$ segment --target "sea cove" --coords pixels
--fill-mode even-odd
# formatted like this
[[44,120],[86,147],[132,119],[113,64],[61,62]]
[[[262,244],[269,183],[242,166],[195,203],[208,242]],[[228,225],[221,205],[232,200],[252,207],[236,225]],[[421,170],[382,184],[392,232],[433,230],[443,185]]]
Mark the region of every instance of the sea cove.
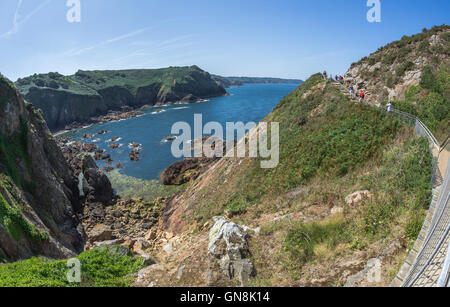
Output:
[[[145,109],[142,116],[119,121],[97,124],[64,134],[64,136],[76,141],[82,141],[86,143],[93,143],[99,148],[103,149],[110,155],[114,165],[119,163],[125,168],[120,170],[120,173],[134,178],[149,180],[158,179],[161,172],[171,164],[178,160],[171,155],[171,143],[163,141],[171,135],[171,127],[175,122],[183,121],[193,125],[194,114],[202,114],[204,122],[216,121],[224,125],[228,122],[258,122],[271,112],[278,102],[299,85],[293,84],[244,84],[246,85],[228,88],[229,96],[213,98],[203,102],[187,104],[181,104]],[[129,156],[132,142],[141,144],[140,161],[136,162],[130,161]],[[114,143],[120,144],[118,148],[113,149],[109,147],[114,137],[120,137]],[[92,138],[86,140],[82,137],[87,134],[93,134]],[[106,166],[106,162],[97,161],[100,167]],[[96,134],[102,130],[107,130],[106,134],[100,135]]]

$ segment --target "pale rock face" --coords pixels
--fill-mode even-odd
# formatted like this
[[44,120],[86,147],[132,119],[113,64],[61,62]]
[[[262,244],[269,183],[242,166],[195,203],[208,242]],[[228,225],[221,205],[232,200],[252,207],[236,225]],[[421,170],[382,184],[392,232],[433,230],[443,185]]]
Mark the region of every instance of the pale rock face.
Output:
[[170,243],[169,243],[165,245],[164,244],[163,250],[168,254],[170,254],[173,250],[174,245],[173,244],[171,241]]
[[349,195],[345,198],[345,202],[349,205],[359,205],[364,199],[368,199],[372,197],[372,194],[367,190],[363,191],[359,191]]
[[433,46],[440,44],[442,44],[442,40],[439,35],[433,35],[430,39],[430,44]]
[[381,66],[381,62],[376,63],[375,65],[368,67],[368,71],[370,72],[374,72],[376,69],[380,69],[382,65]]
[[215,224],[210,231],[208,250],[208,262],[207,281],[208,285],[213,286],[228,285],[234,280],[238,280],[242,287],[248,285],[249,279],[254,274],[254,266],[250,259],[250,253],[247,240],[248,236],[240,226],[232,222],[228,222],[224,217],[214,217]]
[[362,287],[375,286],[381,282],[381,271],[383,270],[383,266],[391,260],[394,257],[402,250],[402,246],[400,242],[396,240],[387,246],[381,253],[377,258],[373,258],[369,259],[362,270],[348,277],[344,287]]

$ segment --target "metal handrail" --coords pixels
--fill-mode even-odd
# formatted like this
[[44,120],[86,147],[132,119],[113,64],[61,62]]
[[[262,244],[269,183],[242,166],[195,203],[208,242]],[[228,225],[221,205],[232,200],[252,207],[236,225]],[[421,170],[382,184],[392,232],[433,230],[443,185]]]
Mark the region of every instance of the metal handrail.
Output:
[[[436,138],[428,128],[419,118],[411,114],[392,108],[392,113],[396,113],[401,115],[407,117],[412,120],[416,120],[416,124],[417,123],[424,129],[426,133],[429,138],[440,151],[441,147],[441,146]],[[346,90],[348,90],[343,84],[339,82],[334,83],[338,84]],[[374,105],[377,107],[383,109],[380,105]]]
[[439,279],[437,285],[439,287],[450,287],[450,245],[449,243],[448,249],[447,256]]
[[448,135],[444,142],[442,144],[440,150],[441,153],[450,142],[450,135]]
[[[449,207],[449,200],[450,194],[444,195],[448,191],[450,178],[450,160],[447,167],[444,183],[440,187],[441,193],[438,198],[429,229],[424,242],[414,262],[411,266],[402,286],[413,286],[425,273],[428,268],[433,269],[437,266],[439,270],[440,262],[431,263],[439,253],[442,253],[442,249],[446,243],[450,234],[450,225],[448,213]],[[437,139],[424,123],[417,117],[408,113],[396,109],[392,109],[392,114],[399,116],[403,120],[407,121],[406,119],[413,121],[416,126],[416,133],[420,135],[426,135],[431,145],[437,149],[437,158],[433,164],[433,175],[432,182],[434,182],[438,167],[438,161],[440,154],[450,142],[450,134],[441,146]],[[450,242],[449,247],[439,278],[435,283],[439,286],[450,286]],[[431,281],[433,285],[434,283],[431,276],[424,276],[427,282]],[[347,90],[345,86],[339,82],[335,82],[338,84]],[[381,105],[375,105],[386,111]],[[436,154],[434,151],[433,156]],[[433,205],[433,199],[431,204]]]

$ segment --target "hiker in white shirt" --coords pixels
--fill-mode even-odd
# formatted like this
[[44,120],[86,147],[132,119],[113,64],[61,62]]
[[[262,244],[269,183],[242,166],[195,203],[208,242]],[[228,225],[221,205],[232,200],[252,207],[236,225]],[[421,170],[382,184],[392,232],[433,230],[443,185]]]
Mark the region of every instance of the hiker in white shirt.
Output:
[[392,113],[392,104],[390,100],[387,105],[387,111],[388,113]]

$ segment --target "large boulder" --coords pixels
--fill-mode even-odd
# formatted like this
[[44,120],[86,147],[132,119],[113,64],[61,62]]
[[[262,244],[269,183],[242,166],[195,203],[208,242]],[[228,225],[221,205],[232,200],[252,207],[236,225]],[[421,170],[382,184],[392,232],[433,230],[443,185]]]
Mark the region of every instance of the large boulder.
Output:
[[233,222],[229,222],[223,217],[214,217],[215,224],[210,231],[207,260],[208,260],[207,283],[210,286],[225,286],[234,285],[233,281],[239,281],[242,286],[247,286],[250,278],[255,272],[253,264],[250,258],[250,253],[248,243],[248,236],[242,228]]
[[88,154],[84,154],[82,158],[82,173],[84,178],[82,178],[83,182],[83,191],[85,195],[90,202],[99,202],[105,205],[109,205],[113,202],[114,196],[114,192],[111,183],[106,175],[101,171],[99,169],[92,157]]
[[169,166],[166,170],[162,172],[160,176],[160,180],[163,185],[181,185],[189,182],[196,179],[210,167],[213,163],[217,161],[217,158],[189,158],[184,160],[177,162]]
[[98,242],[105,241],[113,239],[113,233],[111,227],[106,225],[101,224],[97,224],[91,231],[88,235],[91,242]]

